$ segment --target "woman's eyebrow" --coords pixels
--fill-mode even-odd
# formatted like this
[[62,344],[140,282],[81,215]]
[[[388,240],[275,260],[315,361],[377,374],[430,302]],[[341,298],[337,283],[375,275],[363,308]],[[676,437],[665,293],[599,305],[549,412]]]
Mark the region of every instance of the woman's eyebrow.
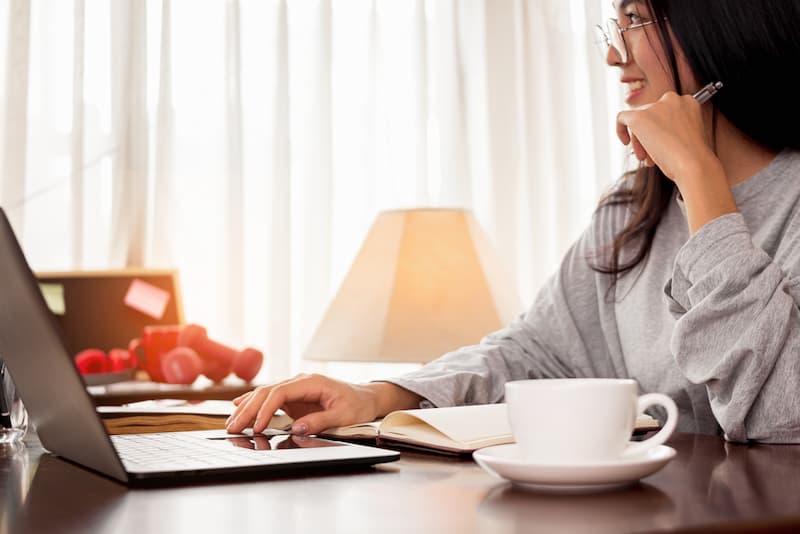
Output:
[[634,3],[639,3],[639,0],[620,0],[620,1],[616,7],[617,10],[621,11],[623,10],[630,5]]

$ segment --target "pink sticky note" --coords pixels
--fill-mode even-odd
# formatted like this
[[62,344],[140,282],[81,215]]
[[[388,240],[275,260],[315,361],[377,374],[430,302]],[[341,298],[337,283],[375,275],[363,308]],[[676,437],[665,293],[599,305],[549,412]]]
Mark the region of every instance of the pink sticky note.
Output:
[[154,318],[160,320],[163,316],[170,298],[170,294],[166,291],[136,278],[131,282],[123,302],[130,307]]

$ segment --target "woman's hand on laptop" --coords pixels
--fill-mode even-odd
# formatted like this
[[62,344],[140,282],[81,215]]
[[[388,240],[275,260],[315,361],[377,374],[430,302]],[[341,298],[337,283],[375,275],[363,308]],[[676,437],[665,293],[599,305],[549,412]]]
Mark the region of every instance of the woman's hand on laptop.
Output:
[[394,384],[381,382],[359,385],[347,383],[316,374],[302,375],[268,386],[261,386],[233,400],[237,407],[226,423],[227,432],[238,433],[252,423],[253,432],[260,433],[265,429],[276,411],[281,409],[294,419],[291,432],[302,435],[316,434],[330,428],[371,421],[394,410],[417,407],[421,397]]

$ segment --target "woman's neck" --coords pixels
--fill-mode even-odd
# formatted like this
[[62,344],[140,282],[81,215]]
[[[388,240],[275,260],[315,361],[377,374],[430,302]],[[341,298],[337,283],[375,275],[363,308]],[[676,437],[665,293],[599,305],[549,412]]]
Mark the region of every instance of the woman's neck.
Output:
[[755,175],[772,161],[778,152],[759,143],[747,136],[733,125],[721,114],[717,113],[714,139],[717,156],[720,160],[726,175],[729,186],[733,187]]

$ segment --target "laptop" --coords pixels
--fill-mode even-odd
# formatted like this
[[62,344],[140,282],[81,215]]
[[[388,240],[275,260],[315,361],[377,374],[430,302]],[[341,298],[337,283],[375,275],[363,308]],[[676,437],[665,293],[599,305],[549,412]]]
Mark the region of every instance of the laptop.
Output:
[[44,448],[61,457],[126,484],[172,483],[202,479],[260,478],[280,474],[303,474],[374,465],[399,459],[399,453],[365,445],[292,435],[278,431],[262,434],[247,433],[232,435],[222,430],[141,434],[109,435],[66,348],[60,330],[41,293],[4,211],[0,208],[0,357],[4,358]]

